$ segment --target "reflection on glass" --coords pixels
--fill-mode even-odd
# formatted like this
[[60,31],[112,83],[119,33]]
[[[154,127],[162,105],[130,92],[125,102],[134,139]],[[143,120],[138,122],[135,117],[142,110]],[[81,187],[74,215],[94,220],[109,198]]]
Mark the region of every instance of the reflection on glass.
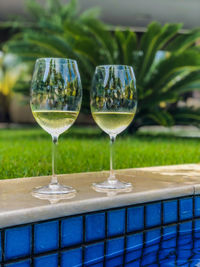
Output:
[[91,93],[91,111],[94,119],[100,128],[110,136],[110,175],[108,178],[108,180],[102,183],[96,183],[92,186],[98,190],[121,190],[133,187],[132,186],[131,183],[127,183],[123,182],[117,180],[113,168],[112,150],[113,144],[118,134],[125,130],[132,121],[135,115],[136,111],[137,104],[136,91],[136,83],[134,73],[132,67],[128,66],[120,65],[105,65],[96,67],[95,73],[93,79]]
[[52,179],[50,184],[46,186],[34,189],[34,192],[41,194],[66,194],[74,192],[76,190],[71,187],[59,184],[55,171],[55,162],[54,157],[59,136],[62,133],[72,126],[76,119],[80,110],[82,97],[82,89],[80,77],[77,64],[75,60],[56,58],[41,58],[36,61],[32,82],[31,91],[31,100],[30,102],[33,115],[40,126],[51,135],[53,144],[52,163]]

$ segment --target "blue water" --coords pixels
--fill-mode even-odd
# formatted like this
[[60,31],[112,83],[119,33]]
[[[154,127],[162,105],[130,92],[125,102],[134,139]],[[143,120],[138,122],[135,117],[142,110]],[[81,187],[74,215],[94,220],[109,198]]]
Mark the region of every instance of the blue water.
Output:
[[195,220],[177,224],[171,225],[163,227],[136,233],[137,234],[128,235],[126,241],[126,245],[127,249],[123,251],[121,250],[116,251],[111,255],[106,255],[106,266],[112,267],[117,266],[131,266],[135,267],[139,266],[162,267],[182,266],[195,267],[200,267],[200,220]]

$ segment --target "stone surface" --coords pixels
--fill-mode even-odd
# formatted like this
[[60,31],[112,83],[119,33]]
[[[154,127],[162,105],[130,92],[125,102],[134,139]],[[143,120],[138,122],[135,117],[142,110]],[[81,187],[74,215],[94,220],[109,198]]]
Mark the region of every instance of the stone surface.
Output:
[[77,190],[76,194],[70,196],[70,199],[60,199],[53,198],[49,199],[39,199],[31,195],[31,190],[37,186],[41,186],[49,183],[51,177],[43,177],[21,178],[9,180],[0,180],[0,227],[4,227],[54,218],[104,209],[152,201],[177,197],[187,195],[191,195],[195,193],[200,193],[200,165],[194,164],[181,165],[135,169],[128,169],[116,171],[119,179],[123,181],[131,182],[133,186],[132,191],[127,193],[121,193],[114,195],[109,195],[105,193],[95,192],[91,186],[92,182],[100,182],[104,180],[108,177],[108,172],[104,171],[91,173],[84,173],[60,175],[59,178],[60,183],[72,186]]

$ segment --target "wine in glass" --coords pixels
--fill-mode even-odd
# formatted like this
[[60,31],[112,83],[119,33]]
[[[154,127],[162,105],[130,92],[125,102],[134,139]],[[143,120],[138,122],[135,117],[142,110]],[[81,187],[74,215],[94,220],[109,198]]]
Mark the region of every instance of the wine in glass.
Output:
[[66,194],[76,192],[72,187],[59,184],[55,171],[55,154],[59,136],[65,131],[70,128],[75,121],[79,113],[82,99],[82,86],[77,64],[75,60],[60,58],[39,58],[36,62],[32,80],[31,91],[31,99],[30,103],[33,115],[38,124],[47,132],[51,135],[53,144],[52,159],[52,176],[51,183],[48,185],[34,189],[34,193],[51,195],[54,194]]
[[123,65],[103,65],[101,66],[97,66],[93,77],[91,93],[91,110],[93,117],[95,121],[101,129],[109,135],[110,139],[110,174],[107,180],[102,183],[97,183],[93,184],[94,188],[98,190],[121,190],[128,189],[132,187],[131,183],[127,183],[117,180],[113,168],[112,154],[113,144],[115,140],[117,135],[126,129],[132,121],[135,115],[137,106],[136,87],[136,82],[133,69],[132,67]]

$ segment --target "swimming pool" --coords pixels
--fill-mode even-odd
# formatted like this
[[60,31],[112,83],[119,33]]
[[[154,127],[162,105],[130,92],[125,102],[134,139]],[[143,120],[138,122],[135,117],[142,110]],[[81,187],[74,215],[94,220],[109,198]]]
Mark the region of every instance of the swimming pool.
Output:
[[8,181],[2,181],[1,185],[0,204],[1,211],[0,216],[0,267],[60,267],[90,266],[97,267],[106,266],[110,267],[121,266],[164,266],[200,266],[200,191],[197,183],[199,178],[189,180],[182,175],[175,177],[158,175],[153,171],[147,172],[134,170],[132,176],[129,170],[120,171],[125,179],[130,180],[136,185],[132,192],[111,196],[94,192],[90,186],[94,177],[100,181],[105,179],[107,173],[75,174],[67,176],[61,176],[61,180],[67,179],[67,183],[74,186],[76,177],[80,192],[74,198],[51,204],[46,200],[40,200],[32,197],[30,193],[35,184],[47,182],[48,177],[33,178]]

